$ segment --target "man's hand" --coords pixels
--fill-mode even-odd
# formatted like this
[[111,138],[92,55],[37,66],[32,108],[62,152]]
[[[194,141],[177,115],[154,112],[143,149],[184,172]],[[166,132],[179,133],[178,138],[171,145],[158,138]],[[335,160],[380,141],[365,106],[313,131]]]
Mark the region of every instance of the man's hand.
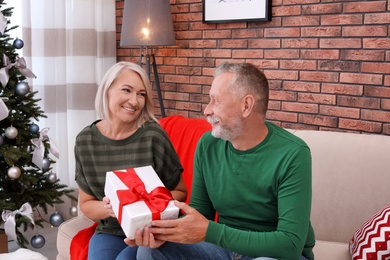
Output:
[[102,200],[104,203],[104,207],[107,211],[110,216],[116,218],[116,216],[112,208],[112,205],[110,203],[110,199],[108,197],[104,197]]
[[178,219],[172,220],[158,220],[152,221],[152,226],[149,231],[154,235],[154,239],[158,240],[175,242],[189,244],[200,242],[205,240],[206,233],[209,222],[205,217],[196,210],[183,202],[175,201],[175,205],[185,212],[186,216]]

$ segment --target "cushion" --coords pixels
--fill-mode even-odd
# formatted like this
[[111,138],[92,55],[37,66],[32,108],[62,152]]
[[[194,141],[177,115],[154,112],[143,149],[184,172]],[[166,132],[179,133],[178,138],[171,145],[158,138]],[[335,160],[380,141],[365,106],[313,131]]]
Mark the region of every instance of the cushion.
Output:
[[390,205],[387,206],[373,216],[360,227],[355,233],[350,241],[349,249],[353,260],[367,259],[378,260],[390,260]]

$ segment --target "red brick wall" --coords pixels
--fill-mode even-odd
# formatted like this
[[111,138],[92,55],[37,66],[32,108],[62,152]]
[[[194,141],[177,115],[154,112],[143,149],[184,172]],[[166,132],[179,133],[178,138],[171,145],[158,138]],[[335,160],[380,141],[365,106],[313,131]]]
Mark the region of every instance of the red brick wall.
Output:
[[[267,119],[287,128],[374,133],[390,135],[390,7],[387,1],[311,0],[272,0],[272,22],[251,22],[208,24],[202,23],[202,0],[170,0],[176,36],[176,46],[156,48],[155,52],[167,115],[180,114],[190,117],[201,117],[203,109],[208,100],[208,94],[214,69],[221,61],[251,62],[264,71],[270,82],[270,101]],[[138,62],[139,56],[139,48],[119,47],[124,1],[116,1],[117,9],[117,59]]]

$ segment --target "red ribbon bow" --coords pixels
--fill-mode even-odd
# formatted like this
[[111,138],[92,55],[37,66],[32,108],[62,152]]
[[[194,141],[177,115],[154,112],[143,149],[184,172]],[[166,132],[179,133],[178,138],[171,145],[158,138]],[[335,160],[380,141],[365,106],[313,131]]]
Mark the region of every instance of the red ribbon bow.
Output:
[[152,220],[156,220],[160,219],[160,213],[164,211],[168,205],[169,201],[173,200],[171,193],[166,187],[159,186],[154,189],[149,193],[146,191],[144,183],[142,181],[136,173],[134,169],[126,169],[126,172],[122,171],[113,171],[117,176],[129,189],[123,190],[117,190],[117,194],[119,202],[118,220],[120,224],[122,221],[122,212],[123,206],[133,203],[137,201],[144,201],[152,213]]

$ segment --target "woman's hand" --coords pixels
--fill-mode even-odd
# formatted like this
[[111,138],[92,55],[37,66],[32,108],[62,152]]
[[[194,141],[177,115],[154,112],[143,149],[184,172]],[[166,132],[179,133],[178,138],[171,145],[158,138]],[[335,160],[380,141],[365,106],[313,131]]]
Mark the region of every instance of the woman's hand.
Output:
[[132,240],[127,238],[124,241],[127,245],[132,246],[138,245],[139,246],[146,246],[152,248],[157,248],[161,246],[161,245],[165,243],[165,241],[155,239],[153,234],[151,233],[150,232],[150,228],[146,227],[142,230],[144,231],[138,230],[137,230],[135,235],[135,239]]
[[102,200],[104,203],[104,207],[107,211],[111,217],[116,218],[116,216],[112,208],[112,205],[110,203],[110,199],[108,197],[104,197]]

